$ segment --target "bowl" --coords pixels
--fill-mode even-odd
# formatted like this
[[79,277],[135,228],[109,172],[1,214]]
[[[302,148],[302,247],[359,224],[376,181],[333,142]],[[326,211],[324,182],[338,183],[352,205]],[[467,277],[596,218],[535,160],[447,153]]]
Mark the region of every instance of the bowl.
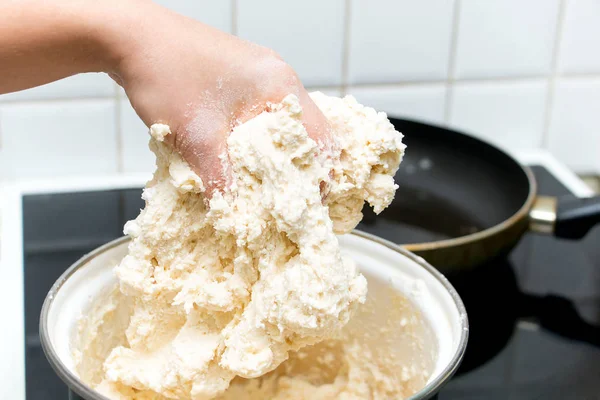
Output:
[[[431,398],[449,381],[461,363],[467,345],[469,329],[466,311],[458,294],[445,277],[421,258],[392,243],[372,235],[355,230],[350,234],[338,236],[342,252],[352,257],[367,280],[369,289],[366,303],[351,320],[346,330],[352,333],[353,337],[366,338],[363,344],[374,357],[396,357],[399,365],[419,365],[422,370],[400,379],[411,379],[415,376],[419,385],[408,398],[414,400]],[[68,385],[72,398],[81,398],[89,400],[107,400],[79,378],[74,353],[78,344],[79,321],[113,288],[119,284],[111,269],[126,255],[129,237],[122,237],[106,244],[84,256],[65,271],[52,287],[45,300],[41,311],[40,326],[41,343],[47,359],[58,376]]]

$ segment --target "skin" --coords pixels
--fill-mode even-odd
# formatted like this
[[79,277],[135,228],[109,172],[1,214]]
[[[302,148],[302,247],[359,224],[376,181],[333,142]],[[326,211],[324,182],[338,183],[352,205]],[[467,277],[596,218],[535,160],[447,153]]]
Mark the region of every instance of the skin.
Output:
[[148,0],[0,0],[0,94],[27,89],[80,73],[101,72],[109,74],[125,91],[135,111],[147,126],[160,122],[170,125],[173,134],[167,138],[204,181],[209,193],[225,188],[229,174],[226,160],[225,164],[218,158],[226,149],[226,138],[232,128],[265,110],[269,102],[276,103],[292,92],[299,97],[304,110],[303,121],[309,135],[319,143],[323,151],[331,151],[330,128],[326,119],[311,99],[292,68],[273,51],[238,38],[171,11]]

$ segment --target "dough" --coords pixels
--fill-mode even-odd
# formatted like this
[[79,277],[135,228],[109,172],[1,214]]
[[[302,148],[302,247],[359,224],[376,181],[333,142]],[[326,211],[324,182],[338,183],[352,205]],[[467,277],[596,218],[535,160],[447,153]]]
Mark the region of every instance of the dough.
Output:
[[[338,335],[291,353],[288,359],[273,371],[258,378],[249,379],[235,378],[228,389],[217,400],[331,400],[348,399],[397,400],[410,397],[425,386],[433,370],[437,356],[436,336],[416,306],[409,300],[384,281],[369,280],[369,292],[365,304],[361,304],[349,322]],[[95,299],[97,306],[90,314],[90,318],[82,320],[82,332],[93,332],[94,339],[90,341],[90,336],[83,335],[82,355],[88,362],[79,368],[80,375],[87,384],[97,385],[103,379],[102,364],[110,351],[105,344],[117,345],[126,344],[126,339],[123,333],[127,326],[120,317],[130,312],[129,305],[118,289]],[[166,399],[152,391],[135,391],[129,387],[105,381],[96,388],[112,399]]]
[[398,400],[410,397],[425,386],[432,372],[437,353],[434,334],[416,307],[406,298],[390,287],[380,283],[369,289],[369,295],[365,304],[361,304],[355,314],[339,335],[291,353],[289,358],[275,370],[259,378],[248,380],[236,378],[220,400]]
[[[365,200],[379,213],[392,201],[396,187],[393,178],[403,155],[402,135],[394,129],[385,114],[359,104],[350,96],[340,100],[317,92],[310,94],[332,125],[340,154],[332,159],[325,158],[315,142],[309,138],[301,122],[302,109],[296,97],[291,95],[253,119],[233,129],[227,143],[234,183],[224,194],[217,193],[206,207],[203,183],[182,158],[162,141],[170,132],[166,125],[152,125],[150,146],[156,155],[157,170],[142,194],[146,204],[137,219],[126,224],[124,232],[133,238],[127,255],[115,269],[120,285],[121,296],[130,304],[124,339],[110,351],[104,362],[102,375],[89,377],[98,390],[112,398],[142,398],[209,399],[223,394],[235,377],[256,378],[274,370],[287,359],[289,353],[338,336],[366,295],[368,285],[352,260],[341,255],[336,234],[352,230],[362,217],[361,210]],[[331,190],[323,203],[320,189],[323,180]]]

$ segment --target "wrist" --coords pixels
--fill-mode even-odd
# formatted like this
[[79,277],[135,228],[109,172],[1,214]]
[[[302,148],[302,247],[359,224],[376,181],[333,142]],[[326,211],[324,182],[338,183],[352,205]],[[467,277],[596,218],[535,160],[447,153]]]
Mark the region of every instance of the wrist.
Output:
[[97,49],[96,66],[97,72],[104,72],[113,75],[120,76],[124,73],[123,68],[127,60],[135,53],[140,51],[141,38],[146,30],[143,23],[149,18],[148,11],[154,3],[148,0],[106,0],[99,3],[92,12],[90,28],[93,44]]

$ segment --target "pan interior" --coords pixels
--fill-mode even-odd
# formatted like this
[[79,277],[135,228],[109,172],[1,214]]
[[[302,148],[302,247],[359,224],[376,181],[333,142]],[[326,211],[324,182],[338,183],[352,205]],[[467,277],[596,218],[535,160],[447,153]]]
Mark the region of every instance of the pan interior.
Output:
[[357,228],[401,244],[425,243],[455,238],[478,232],[493,227],[514,215],[523,205],[528,197],[530,184],[527,174],[519,164],[503,152],[485,142],[461,133],[430,125],[412,121],[390,118],[396,129],[405,135],[404,141],[407,146],[405,157],[395,178],[399,188],[390,207],[377,216],[367,207],[363,208],[364,218]]

